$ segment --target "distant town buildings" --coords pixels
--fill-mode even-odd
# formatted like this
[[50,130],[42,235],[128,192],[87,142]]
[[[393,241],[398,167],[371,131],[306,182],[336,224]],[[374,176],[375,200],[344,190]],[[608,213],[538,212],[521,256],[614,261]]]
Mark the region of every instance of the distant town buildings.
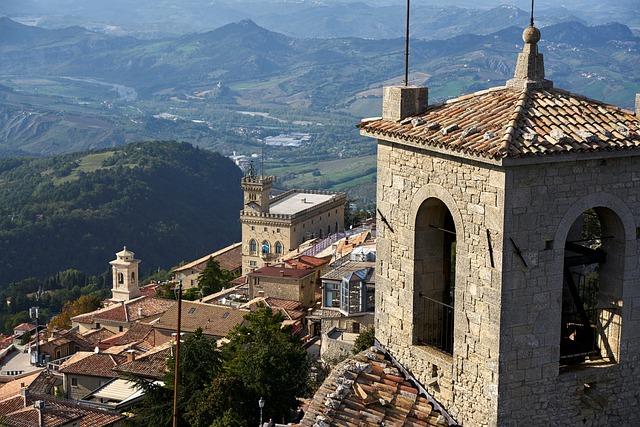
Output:
[[242,187],[244,194],[244,207],[240,214],[242,229],[242,252],[243,274],[275,262],[290,252],[295,250],[306,240],[326,237],[344,230],[344,211],[346,196],[340,193],[335,194],[317,191],[301,191],[291,190],[271,198],[271,192],[274,176],[257,176],[251,169],[242,180]]

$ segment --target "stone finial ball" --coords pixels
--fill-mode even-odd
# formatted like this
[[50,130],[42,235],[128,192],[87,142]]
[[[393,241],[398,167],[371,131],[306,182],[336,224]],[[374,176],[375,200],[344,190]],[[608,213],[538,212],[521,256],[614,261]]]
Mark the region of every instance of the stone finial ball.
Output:
[[525,28],[522,37],[525,43],[531,44],[535,44],[539,42],[541,38],[541,34],[539,29],[533,26],[528,26],[530,27]]

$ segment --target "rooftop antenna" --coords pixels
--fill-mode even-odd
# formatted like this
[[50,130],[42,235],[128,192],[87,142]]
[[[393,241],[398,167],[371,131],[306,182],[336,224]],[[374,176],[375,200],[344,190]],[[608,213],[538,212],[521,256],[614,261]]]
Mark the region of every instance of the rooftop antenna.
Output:
[[533,27],[534,25],[534,4],[535,0],[532,0],[531,3],[531,9],[530,26]]
[[406,5],[406,22],[405,31],[406,29],[405,36],[405,69],[404,82],[404,86],[408,86],[409,78],[409,49],[410,27],[410,0],[407,0]]

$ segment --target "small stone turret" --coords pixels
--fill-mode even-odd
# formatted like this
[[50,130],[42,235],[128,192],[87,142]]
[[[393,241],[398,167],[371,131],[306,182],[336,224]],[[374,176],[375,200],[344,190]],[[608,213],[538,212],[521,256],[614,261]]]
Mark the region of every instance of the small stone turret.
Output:
[[382,117],[387,120],[392,120],[399,121],[409,117],[417,115],[425,112],[428,105],[428,87],[406,86],[390,86],[383,89],[383,106]]
[[529,87],[541,87],[548,88],[553,87],[553,83],[545,78],[544,60],[543,55],[539,53],[537,45],[541,38],[541,34],[539,29],[532,25],[524,29],[522,37],[524,42],[523,50],[518,56],[514,78],[507,82],[507,86],[520,88]]
[[138,273],[140,260],[135,259],[135,254],[129,250],[125,246],[122,251],[116,253],[116,259],[111,261],[113,282],[112,289],[112,301],[127,301],[141,296],[138,279],[139,281]]

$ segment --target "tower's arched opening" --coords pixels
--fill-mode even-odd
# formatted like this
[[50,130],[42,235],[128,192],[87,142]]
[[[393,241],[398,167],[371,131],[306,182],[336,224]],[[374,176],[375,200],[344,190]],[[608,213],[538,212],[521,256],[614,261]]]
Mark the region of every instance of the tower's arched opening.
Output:
[[598,362],[613,363],[619,360],[619,346],[622,322],[622,297],[625,247],[624,228],[620,219],[611,209],[598,207],[584,211],[576,220],[569,231],[565,246],[562,303],[560,355],[560,365],[575,365]]
[[428,345],[450,354],[453,350],[454,308],[456,251],[456,230],[452,215],[447,207],[440,199],[430,198],[423,202],[416,217],[414,250],[414,294],[413,327],[414,343]]

